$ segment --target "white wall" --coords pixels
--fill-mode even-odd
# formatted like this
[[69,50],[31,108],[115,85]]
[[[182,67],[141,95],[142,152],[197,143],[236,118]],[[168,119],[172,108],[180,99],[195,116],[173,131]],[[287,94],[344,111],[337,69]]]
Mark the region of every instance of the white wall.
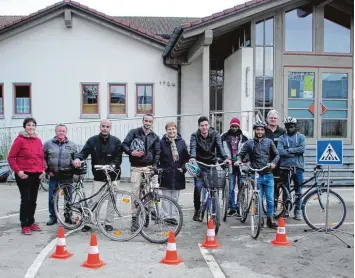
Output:
[[181,122],[181,134],[186,141],[189,142],[191,133],[197,130],[197,121],[198,117],[196,114],[202,114],[202,55],[188,65],[183,65],[181,69],[181,110],[181,115],[189,115],[193,114],[193,116],[183,116]]
[[[224,118],[224,127],[229,127],[230,119],[237,116],[240,120],[242,129],[251,132],[252,126],[253,115],[252,111],[254,107],[253,68],[253,48],[241,48],[224,60],[224,83],[223,106],[225,112],[236,112],[234,113],[227,113]],[[247,78],[246,70],[248,66],[250,70]],[[248,96],[246,92],[246,86],[248,86]]]
[[[135,83],[154,83],[154,114],[158,116],[173,115],[177,113],[177,71],[164,66],[162,62],[162,50],[97,24],[73,14],[73,27],[69,29],[65,27],[63,16],[58,17],[38,26],[6,39],[0,42],[0,83],[4,83],[5,125],[21,125],[24,119],[12,119],[13,113],[13,82],[28,82],[32,84],[32,116],[36,118],[38,124],[80,121],[81,106],[81,82],[99,82],[99,100],[100,118],[108,117],[108,82],[122,82],[127,84],[128,117],[135,117],[136,109],[136,94]],[[175,83],[175,87],[167,87],[167,83]]]

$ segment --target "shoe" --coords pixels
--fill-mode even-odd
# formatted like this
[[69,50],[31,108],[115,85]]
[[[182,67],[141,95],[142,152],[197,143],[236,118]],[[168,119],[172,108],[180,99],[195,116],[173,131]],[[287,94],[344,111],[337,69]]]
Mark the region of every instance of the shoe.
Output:
[[133,216],[132,219],[131,228],[131,232],[134,233],[138,230],[138,226],[137,223],[138,225],[137,221],[137,217]]
[[294,218],[292,218],[299,221],[303,220],[303,218],[301,210],[295,210],[294,214]]
[[273,222],[272,217],[267,217],[267,227],[273,229],[277,228],[278,226],[277,224]]
[[237,212],[236,209],[230,209],[227,215],[228,217],[232,217],[232,216],[236,215]]
[[241,219],[241,214],[240,216],[239,210],[237,210],[235,215],[236,219],[239,219],[237,220]]
[[53,218],[50,218],[46,224],[48,226],[49,226],[53,225],[57,223],[57,219]]
[[108,231],[113,231],[113,226],[109,225],[105,225],[105,230]]
[[193,221],[200,221],[200,210],[196,210],[196,208],[193,216]]
[[66,216],[65,221],[65,223],[72,225],[73,225],[77,224],[70,218],[67,218]]
[[85,225],[81,230],[82,232],[86,232],[91,230],[91,227]]
[[28,227],[30,226],[25,226],[27,227],[22,227],[21,230],[22,234],[27,235],[31,235],[32,233],[30,228]]
[[38,225],[34,223],[35,224],[30,225],[29,227],[31,231],[41,231],[41,229]]
[[261,221],[261,228],[265,227],[264,226],[264,218],[262,216]]
[[178,224],[177,220],[174,218],[167,218],[163,220],[168,224],[173,226],[177,226]]
[[284,218],[289,218],[289,212],[286,210],[283,215]]

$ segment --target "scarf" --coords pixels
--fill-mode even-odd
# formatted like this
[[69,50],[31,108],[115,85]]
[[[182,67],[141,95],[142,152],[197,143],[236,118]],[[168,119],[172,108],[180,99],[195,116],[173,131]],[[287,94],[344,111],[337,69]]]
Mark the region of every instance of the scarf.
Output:
[[176,141],[175,143],[176,136],[172,138],[171,137],[167,137],[170,143],[171,150],[174,162],[180,161],[179,160],[179,156],[178,151],[176,145]]

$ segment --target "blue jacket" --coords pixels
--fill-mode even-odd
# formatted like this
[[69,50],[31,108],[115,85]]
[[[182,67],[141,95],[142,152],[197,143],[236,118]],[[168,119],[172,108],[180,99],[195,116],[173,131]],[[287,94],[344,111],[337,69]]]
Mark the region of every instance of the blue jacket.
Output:
[[280,162],[280,167],[295,167],[299,169],[304,170],[305,165],[304,164],[304,157],[303,155],[306,150],[306,139],[304,135],[298,132],[296,132],[293,136],[289,136],[285,134],[279,137],[278,144],[278,151],[281,157]]

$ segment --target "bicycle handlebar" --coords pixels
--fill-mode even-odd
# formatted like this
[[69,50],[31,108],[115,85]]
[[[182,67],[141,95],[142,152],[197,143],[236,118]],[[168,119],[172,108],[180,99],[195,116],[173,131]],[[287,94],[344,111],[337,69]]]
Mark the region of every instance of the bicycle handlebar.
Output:
[[209,165],[202,162],[196,160],[196,163],[200,164],[207,167],[214,168],[225,165],[227,164],[224,162],[217,164]]
[[250,170],[254,172],[260,172],[269,168],[271,167],[267,165],[266,166],[260,169],[254,169],[248,165],[246,164],[240,164],[246,166],[250,169],[248,170]]

